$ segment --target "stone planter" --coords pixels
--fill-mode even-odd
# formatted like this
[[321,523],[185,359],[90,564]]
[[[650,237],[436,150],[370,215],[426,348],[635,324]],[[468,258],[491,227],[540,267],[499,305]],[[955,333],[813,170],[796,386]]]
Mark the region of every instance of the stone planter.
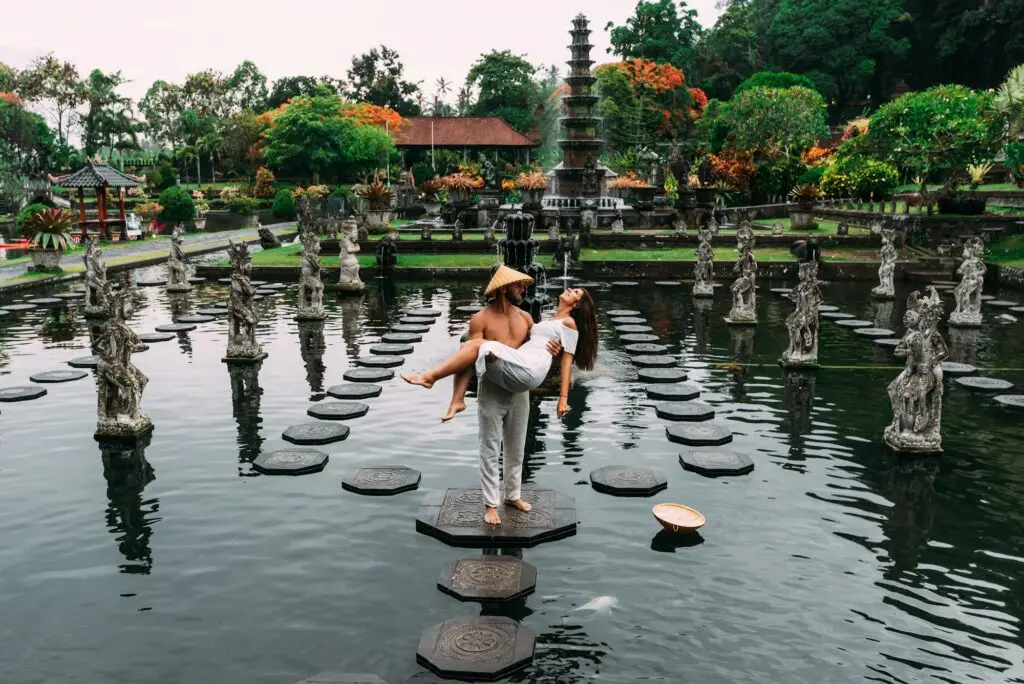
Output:
[[696,208],[696,195],[694,191],[689,189],[679,189],[679,196],[675,203],[676,209],[684,211],[687,210]]
[[541,205],[545,193],[545,189],[525,189],[521,190],[522,198],[522,205]]
[[43,272],[53,271],[59,269],[61,260],[63,254],[60,250],[33,248],[28,251],[32,261],[32,271]]
[[197,218],[193,220],[193,229],[196,231],[204,231],[206,226],[206,216],[197,217]]
[[791,230],[812,230],[818,227],[814,220],[814,215],[812,209],[797,208],[790,211]]
[[709,206],[714,204],[715,200],[715,190],[711,188],[695,188],[695,197],[697,205],[702,205]]
[[442,205],[438,202],[426,202],[422,205],[427,215],[436,216],[440,214],[440,210]]
[[984,214],[986,207],[987,199],[983,197],[975,197],[967,194],[963,195],[948,197],[941,197],[937,200],[938,208],[940,214],[952,214],[973,216]]
[[365,223],[365,227],[369,230],[376,230],[381,231],[387,229],[391,221],[392,213],[390,210],[371,210],[366,212]]

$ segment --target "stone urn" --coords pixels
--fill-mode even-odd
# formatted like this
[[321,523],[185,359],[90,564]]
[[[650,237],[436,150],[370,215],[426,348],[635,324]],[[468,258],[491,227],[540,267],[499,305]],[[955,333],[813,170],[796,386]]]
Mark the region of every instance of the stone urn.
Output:
[[[258,214],[254,213],[244,215],[241,227],[244,228],[254,228],[259,225]],[[205,228],[205,217],[203,220]]]
[[422,205],[425,211],[426,215],[431,216],[437,216],[440,214],[441,206],[442,206],[440,202],[424,202]]
[[813,203],[798,203],[789,213],[792,230],[815,230],[818,226],[814,219],[813,209],[814,207]]
[[59,250],[36,248],[31,248],[28,251],[32,261],[32,270],[39,272],[53,271],[59,269],[63,252]]
[[207,219],[204,215],[193,220],[193,229],[196,231],[204,231],[206,226]]
[[541,205],[545,193],[545,189],[526,189],[521,190],[522,198],[522,203],[524,206],[529,205]]
[[382,231],[387,229],[390,224],[392,217],[392,212],[389,210],[369,210],[366,212],[364,224],[368,231]]

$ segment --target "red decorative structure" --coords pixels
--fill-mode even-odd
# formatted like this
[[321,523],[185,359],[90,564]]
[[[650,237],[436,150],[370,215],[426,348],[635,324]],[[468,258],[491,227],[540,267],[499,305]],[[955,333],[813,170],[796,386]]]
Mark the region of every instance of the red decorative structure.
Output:
[[[98,158],[87,159],[84,167],[76,172],[63,176],[48,178],[51,184],[70,189],[75,188],[78,192],[78,206],[82,240],[88,239],[90,227],[97,229],[100,239],[110,239],[109,226],[125,228],[126,224],[125,193],[126,188],[143,186],[142,180],[129,174],[123,174]],[[87,218],[84,199],[86,188],[94,190],[97,199],[96,206],[97,216],[95,220]],[[117,190],[119,203],[119,217],[111,220],[108,216],[107,188]]]

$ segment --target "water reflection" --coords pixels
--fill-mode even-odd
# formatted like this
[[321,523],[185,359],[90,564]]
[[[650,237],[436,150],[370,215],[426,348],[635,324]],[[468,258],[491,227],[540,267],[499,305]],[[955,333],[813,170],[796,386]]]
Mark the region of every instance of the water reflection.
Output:
[[950,354],[948,360],[972,365],[978,363],[979,353],[982,342],[982,332],[977,329],[949,326],[948,330]]
[[237,443],[239,448],[239,477],[250,477],[258,475],[248,465],[261,453],[263,441],[260,432],[262,421],[260,410],[263,391],[259,383],[259,374],[263,361],[253,364],[232,363],[227,365],[230,378],[232,399],[232,412],[238,427]]
[[150,445],[151,433],[136,440],[105,440],[99,442],[108,502],[106,510],[106,526],[117,538],[118,550],[127,562],[119,566],[120,572],[127,574],[149,574],[153,564],[150,542],[152,534],[152,524],[158,521],[159,500],[155,498],[144,500],[142,496],[145,487],[155,479],[154,470],[145,458],[145,449]]
[[895,503],[889,510],[883,529],[890,542],[889,552],[894,563],[893,571],[897,572],[917,568],[921,553],[927,545],[935,517],[935,492],[934,483],[940,467],[940,458],[919,458],[891,457],[888,479],[889,498]]
[[323,359],[326,348],[326,343],[324,333],[324,321],[299,321],[298,329],[300,353],[306,369],[306,378],[312,394],[311,401],[318,401],[324,398],[324,379],[326,367]]
[[737,363],[744,364],[750,363],[753,358],[754,350],[754,341],[756,326],[730,326],[729,328],[733,358]]
[[675,553],[677,549],[690,548],[697,546],[704,543],[704,539],[699,532],[695,532],[688,534],[680,534],[674,533],[668,530],[662,529],[652,538],[650,546],[651,550],[663,553]]
[[890,299],[885,301],[878,301],[874,302],[874,321],[875,327],[890,329],[894,329],[894,311],[895,303]]
[[80,324],[73,308],[58,307],[46,312],[38,329],[39,335],[49,342],[58,343],[72,341],[80,332]]
[[784,375],[785,386],[783,402],[787,412],[786,425],[793,446],[799,446],[802,442],[801,437],[810,433],[813,428],[811,420],[817,377],[814,371],[785,370]]
[[355,293],[345,293],[339,297],[337,307],[340,311],[342,339],[344,343],[347,357],[350,361],[354,361],[359,355],[359,339],[362,334],[364,323],[360,321],[364,298]]
[[695,340],[694,349],[695,352],[701,354],[707,353],[710,343],[710,330],[711,326],[710,321],[713,305],[713,300],[705,298],[694,298],[694,309],[693,320]]

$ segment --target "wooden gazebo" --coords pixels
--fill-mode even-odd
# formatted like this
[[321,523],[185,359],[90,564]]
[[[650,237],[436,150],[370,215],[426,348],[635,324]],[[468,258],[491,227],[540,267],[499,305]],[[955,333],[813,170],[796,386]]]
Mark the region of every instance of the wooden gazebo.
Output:
[[[98,158],[94,159],[87,159],[85,166],[76,172],[62,176],[49,178],[51,184],[69,189],[76,188],[82,238],[88,236],[92,227],[101,239],[110,239],[109,226],[125,227],[127,220],[125,205],[125,192],[126,188],[143,186],[143,182],[137,177],[120,172]],[[107,188],[118,190],[119,217],[114,220],[108,217]],[[95,190],[96,198],[96,219],[87,218],[85,204],[85,192],[86,188]]]

